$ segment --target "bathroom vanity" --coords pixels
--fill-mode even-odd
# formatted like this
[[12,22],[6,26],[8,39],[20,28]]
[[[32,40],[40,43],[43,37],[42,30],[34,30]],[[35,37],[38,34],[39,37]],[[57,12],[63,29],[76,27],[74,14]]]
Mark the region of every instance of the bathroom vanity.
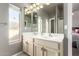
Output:
[[[63,35],[64,31],[64,20],[63,13],[64,15],[63,10],[63,4],[52,4],[52,3],[49,5],[44,5],[43,4],[44,8],[40,8],[39,11],[34,11],[28,14],[25,14],[24,19],[24,30],[26,30],[22,32],[24,32],[23,35],[23,51],[28,54],[32,56],[62,56],[63,54],[63,45],[64,33]],[[36,32],[38,33],[35,33]]]
[[52,35],[51,33],[51,36],[46,35],[48,36],[44,35],[37,35],[39,34],[35,35],[32,33],[27,34],[29,33],[23,33],[23,52],[24,52],[30,55],[31,56],[63,56],[63,43],[64,35],[62,34],[54,34]]

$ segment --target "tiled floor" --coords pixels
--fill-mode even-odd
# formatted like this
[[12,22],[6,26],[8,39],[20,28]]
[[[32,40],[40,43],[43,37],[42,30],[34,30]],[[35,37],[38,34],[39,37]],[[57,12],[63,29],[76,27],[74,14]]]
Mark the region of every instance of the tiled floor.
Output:
[[19,54],[15,56],[29,56],[29,55],[23,52],[22,52]]
[[[72,51],[73,56],[79,56],[79,49],[75,48],[72,49],[73,53]],[[29,56],[29,55],[23,52],[20,53],[15,56]]]
[[73,53],[72,51],[73,56],[79,56],[79,49],[75,48],[72,49]]

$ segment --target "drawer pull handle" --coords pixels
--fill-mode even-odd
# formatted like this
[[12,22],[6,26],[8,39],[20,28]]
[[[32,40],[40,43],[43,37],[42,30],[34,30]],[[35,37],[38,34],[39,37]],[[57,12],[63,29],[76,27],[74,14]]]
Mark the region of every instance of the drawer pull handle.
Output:
[[43,48],[42,46],[41,50],[45,49]]
[[46,51],[48,51],[43,47],[42,46],[41,50]]

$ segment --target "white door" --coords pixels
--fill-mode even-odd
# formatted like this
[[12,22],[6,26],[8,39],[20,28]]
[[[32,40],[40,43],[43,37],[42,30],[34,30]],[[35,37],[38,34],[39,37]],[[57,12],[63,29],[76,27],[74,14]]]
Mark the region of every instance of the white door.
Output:
[[56,31],[55,26],[56,28],[55,23],[55,18],[51,18],[50,20],[49,18],[49,32],[51,33],[55,33],[55,29]]
[[29,55],[33,56],[33,43],[32,42],[28,42],[28,51],[27,51]]
[[27,41],[23,41],[23,51],[27,53],[28,53],[28,46],[29,46]]

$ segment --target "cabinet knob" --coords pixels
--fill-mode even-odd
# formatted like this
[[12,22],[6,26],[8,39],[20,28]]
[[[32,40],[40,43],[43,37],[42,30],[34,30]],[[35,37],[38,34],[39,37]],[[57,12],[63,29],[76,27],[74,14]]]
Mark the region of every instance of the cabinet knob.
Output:
[[47,51],[45,48],[42,50]]
[[40,49],[43,50],[43,47]]
[[48,51],[43,47],[42,46],[41,50],[46,51]]

